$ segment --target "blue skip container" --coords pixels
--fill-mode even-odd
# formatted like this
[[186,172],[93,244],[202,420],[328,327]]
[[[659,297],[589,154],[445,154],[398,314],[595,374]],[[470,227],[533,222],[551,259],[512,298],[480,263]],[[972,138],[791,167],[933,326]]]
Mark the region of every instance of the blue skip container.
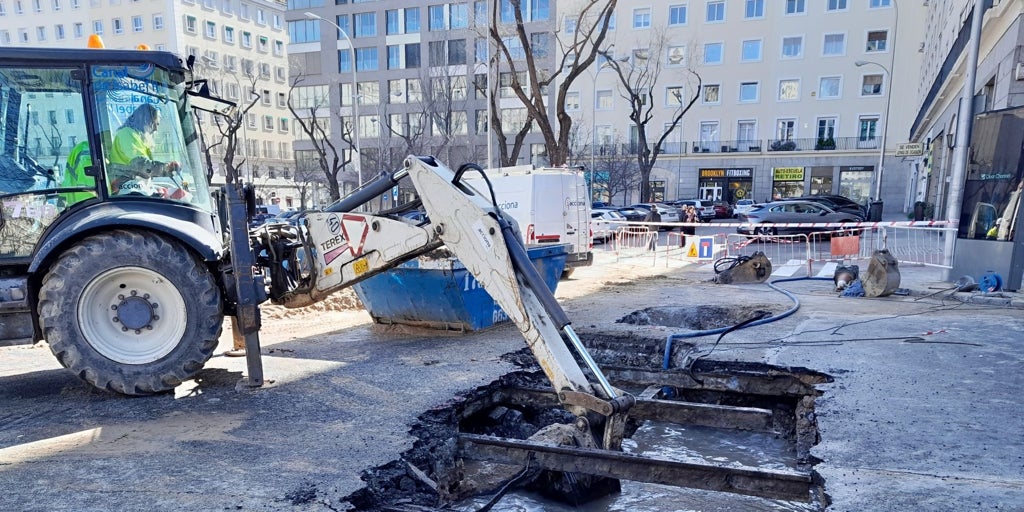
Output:
[[[422,256],[354,285],[355,292],[377,324],[397,324],[448,330],[469,331],[484,329],[509,320],[505,313],[456,257],[433,259]],[[527,250],[529,257],[551,291],[554,292],[564,269],[569,246],[562,244],[534,248]]]

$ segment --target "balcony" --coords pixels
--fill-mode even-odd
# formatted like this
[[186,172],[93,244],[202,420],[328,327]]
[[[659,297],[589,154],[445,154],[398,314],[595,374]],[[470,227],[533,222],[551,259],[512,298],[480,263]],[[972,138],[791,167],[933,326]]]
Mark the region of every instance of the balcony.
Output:
[[[860,137],[838,137],[826,139],[811,138],[791,139],[744,140],[669,142],[663,143],[661,155],[702,155],[735,153],[739,156],[769,152],[816,152],[837,150],[842,151],[875,150],[879,148],[880,139],[876,138],[861,139]],[[607,158],[638,155],[638,145],[634,143],[604,144],[595,147],[595,157]],[[653,152],[653,143],[649,147]]]

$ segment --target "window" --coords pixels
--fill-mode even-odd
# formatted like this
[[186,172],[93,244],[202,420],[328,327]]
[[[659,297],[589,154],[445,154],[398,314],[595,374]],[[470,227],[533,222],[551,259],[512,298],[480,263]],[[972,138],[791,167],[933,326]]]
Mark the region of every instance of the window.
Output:
[[275,129],[275,124],[273,116],[269,115],[265,115],[264,118],[263,129],[267,131],[271,131]]
[[389,45],[386,47],[387,57],[387,69],[401,69],[401,45]]
[[845,54],[845,34],[840,33],[824,34],[824,44],[822,52],[823,56],[840,56]]
[[847,9],[847,0],[828,0],[826,8],[827,11],[838,11]]
[[467,60],[466,45],[466,39],[448,40],[448,54],[447,61],[449,65],[465,65]]
[[135,33],[139,33],[144,30],[142,16],[134,16],[131,18],[132,24],[132,31]]
[[785,79],[779,81],[779,92],[778,97],[779,101],[795,101],[799,99],[799,79]]
[[802,36],[790,36],[788,37],[784,37],[782,41],[782,58],[797,58],[802,57],[802,46],[803,40]]
[[232,27],[224,27],[223,34],[223,39],[225,43],[230,44],[234,44],[235,40],[235,29]]
[[352,68],[352,59],[351,61],[352,53],[347,49],[338,51],[339,71],[343,73],[351,72]]
[[701,149],[711,149],[716,145],[719,139],[719,123],[716,121],[705,121],[700,123],[699,128],[700,145]]
[[215,39],[217,35],[217,31],[215,22],[211,21],[207,21],[205,24],[205,30],[204,34],[206,38]]
[[46,39],[46,31],[45,27],[39,26],[41,27],[37,27],[37,37],[38,41],[45,41]]
[[[188,33],[195,34],[197,31],[197,19],[193,16],[185,16],[185,31]],[[94,22],[94,32],[96,32],[95,28],[98,22]]]
[[565,99],[565,109],[568,111],[576,111],[580,110],[580,92],[567,92]]
[[786,4],[785,8],[785,12],[787,15],[798,14],[804,14],[806,10],[805,0],[785,0]]
[[725,4],[724,0],[717,0],[715,1],[709,1],[706,6],[706,22],[710,23],[723,22],[725,19]]
[[575,33],[577,24],[577,20],[573,18],[566,17],[564,21],[564,30],[566,34],[570,35]]
[[759,101],[759,82],[741,82],[739,89],[739,103],[754,103]]
[[678,107],[682,105],[683,88],[679,86],[670,86],[666,88],[665,105],[671,107]]
[[441,31],[445,30],[445,5],[433,5],[428,7],[428,27],[430,31]]
[[62,9],[62,4],[61,0],[52,0],[52,7],[55,12],[57,11],[61,11]]
[[744,15],[745,19],[749,19],[764,18],[764,0],[745,0],[745,11]]
[[762,45],[762,40],[744,40],[742,43],[742,47],[741,60],[744,62],[753,62],[760,61],[762,57],[761,53]]
[[276,56],[284,56],[284,45],[283,41],[279,40],[274,40],[274,47],[273,54]]
[[680,66],[686,64],[686,46],[668,46],[667,50],[666,65],[671,66]]
[[836,126],[837,122],[836,118],[829,117],[827,118],[819,118],[817,124],[817,138],[821,141],[829,139],[834,139],[836,135]]
[[837,76],[832,76],[830,77],[822,77],[820,80],[818,94],[819,99],[835,99],[841,97],[841,77]]
[[243,31],[241,35],[241,46],[244,48],[252,48],[252,37],[251,33],[247,31]]
[[371,47],[367,48],[356,48],[356,67],[357,71],[375,71],[379,69],[377,47]]
[[868,32],[867,37],[866,52],[884,52],[887,48],[887,31],[872,31]]
[[796,119],[778,119],[776,137],[779,140],[791,140],[795,137]]
[[543,21],[549,19],[549,0],[530,0],[529,4],[530,6],[530,21]]
[[613,107],[613,94],[611,90],[597,90],[595,98],[595,110],[611,110]]
[[708,43],[704,45],[704,64],[720,64],[723,59],[723,43]]
[[84,27],[81,22],[77,22],[73,24],[73,38],[82,38],[84,35]]
[[870,141],[875,139],[875,137],[877,126],[879,120],[878,117],[873,116],[871,117],[861,117],[859,120],[859,135],[858,137],[860,141]]
[[369,12],[367,13],[358,13],[354,15],[354,28],[355,28],[353,36],[357,38],[362,37],[371,37],[376,36],[376,12]]
[[480,64],[485,64],[488,60],[489,47],[487,39],[479,38],[474,41],[474,62]]
[[706,104],[720,104],[720,84],[707,84],[702,87],[702,102]]
[[265,36],[259,36],[257,39],[257,50],[260,52],[265,53],[269,51],[269,39]]
[[395,9],[385,11],[385,17],[386,35],[402,34],[401,29],[399,11]]
[[405,24],[404,29],[405,33],[418,33],[420,30],[420,11],[418,7],[412,7],[410,8],[406,8],[404,12],[405,13],[404,22]]
[[287,133],[289,128],[289,118],[281,117],[278,121],[278,129],[280,132]]
[[651,9],[648,8],[633,9],[633,23],[632,25],[634,29],[646,29],[651,27]]
[[890,7],[891,3],[891,0],[870,0],[869,7],[871,8],[875,8]]
[[468,5],[465,3],[458,3],[449,5],[449,29],[463,29],[468,28],[469,23],[468,12]]
[[686,3],[681,5],[675,5],[669,6],[669,26],[679,26],[687,24],[687,7]]
[[410,69],[415,69],[421,67],[420,43],[411,43],[405,45],[405,68]]
[[862,79],[862,85],[861,96],[878,96],[882,94],[883,75],[879,74],[875,74],[871,75],[865,75]]
[[[104,32],[103,27],[103,22],[99,20],[94,20],[92,24],[93,29],[92,32],[98,35],[103,35]],[[190,17],[186,18],[186,31],[193,33],[197,32],[196,31],[195,22],[195,18]],[[191,18],[191,30],[189,30],[189,26],[188,22],[189,18]]]
[[756,121],[750,120],[742,120],[737,122],[737,141],[744,143],[749,146],[752,143],[756,143],[757,139]]
[[65,32],[64,25],[60,24],[56,24],[54,28],[55,39],[62,40],[66,38],[66,34]]

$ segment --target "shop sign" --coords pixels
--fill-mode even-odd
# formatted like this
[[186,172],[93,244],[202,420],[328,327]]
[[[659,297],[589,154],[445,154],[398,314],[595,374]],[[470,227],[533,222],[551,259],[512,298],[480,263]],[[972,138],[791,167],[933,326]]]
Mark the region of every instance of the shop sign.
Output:
[[731,169],[726,169],[726,176],[732,178],[752,178],[752,168],[733,168]]
[[897,147],[896,157],[922,156],[924,152],[924,143],[900,143]]
[[777,167],[773,169],[773,177],[774,181],[804,181],[804,167]]
[[700,169],[700,178],[720,178],[726,176],[726,169]]

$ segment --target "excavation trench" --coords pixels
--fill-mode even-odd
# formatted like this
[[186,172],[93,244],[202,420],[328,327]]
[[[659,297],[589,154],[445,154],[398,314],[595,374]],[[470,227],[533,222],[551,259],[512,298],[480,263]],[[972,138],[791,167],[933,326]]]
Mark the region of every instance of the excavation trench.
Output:
[[[421,415],[411,431],[418,441],[399,459],[362,473],[367,486],[344,499],[350,506],[360,510],[420,510],[446,507],[456,510],[477,510],[493,504],[492,510],[559,510],[559,506],[589,504],[578,510],[675,510],[689,498],[698,503],[721,501],[721,510],[749,507],[762,510],[823,510],[826,505],[809,450],[819,441],[813,403],[820,393],[814,386],[831,381],[830,376],[808,369],[706,359],[690,360],[685,368],[661,368],[665,341],[632,337],[587,335],[587,346],[614,386],[637,396],[637,404],[630,410],[622,453],[554,445],[530,438],[552,424],[573,424],[577,418],[564,409],[528,349],[506,355],[506,359],[523,368]],[[584,493],[577,481],[585,473],[602,477]],[[694,347],[679,342],[672,352],[689,353]],[[647,497],[663,497],[647,504]],[[690,493],[688,498],[673,492]]]

